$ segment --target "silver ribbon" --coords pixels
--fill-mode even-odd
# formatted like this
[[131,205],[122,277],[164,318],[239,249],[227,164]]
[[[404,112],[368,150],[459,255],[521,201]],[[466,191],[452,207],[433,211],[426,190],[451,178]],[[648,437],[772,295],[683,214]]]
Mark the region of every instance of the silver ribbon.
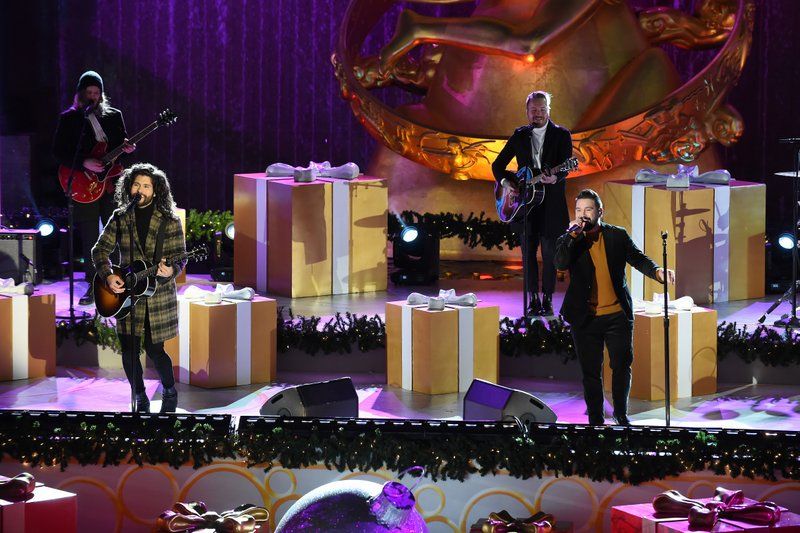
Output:
[[310,161],[308,167],[296,167],[283,163],[275,163],[268,166],[266,170],[266,175],[270,177],[292,177],[298,182],[310,182],[319,177],[323,177],[347,180],[351,180],[359,176],[360,170],[357,164],[350,162],[333,168],[328,160],[321,163]]
[[456,295],[455,290],[451,289],[447,290],[440,290],[438,296],[428,296],[415,292],[411,293],[407,298],[407,305],[428,305],[428,310],[443,310],[446,305],[454,305],[464,307],[476,307],[478,302],[477,296],[473,293],[469,293],[459,296]]
[[727,170],[721,169],[705,172],[700,175],[698,165],[690,166],[686,166],[679,164],[674,174],[667,174],[659,172],[653,169],[640,169],[635,176],[635,183],[666,184],[667,188],[688,188],[691,183],[698,184],[721,185],[729,185],[731,179],[731,175]]
[[253,299],[255,295],[255,291],[251,287],[246,287],[236,290],[232,284],[217,284],[214,291],[209,291],[201,288],[195,285],[191,285],[184,291],[183,296],[186,299],[201,299],[208,304],[217,304],[224,300],[241,300],[248,301]]

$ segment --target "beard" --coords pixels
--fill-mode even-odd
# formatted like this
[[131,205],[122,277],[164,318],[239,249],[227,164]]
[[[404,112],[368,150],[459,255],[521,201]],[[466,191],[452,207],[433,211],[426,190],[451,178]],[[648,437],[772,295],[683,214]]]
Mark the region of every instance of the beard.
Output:
[[583,218],[584,225],[583,230],[585,232],[594,230],[597,226],[598,220],[589,219],[587,218]]

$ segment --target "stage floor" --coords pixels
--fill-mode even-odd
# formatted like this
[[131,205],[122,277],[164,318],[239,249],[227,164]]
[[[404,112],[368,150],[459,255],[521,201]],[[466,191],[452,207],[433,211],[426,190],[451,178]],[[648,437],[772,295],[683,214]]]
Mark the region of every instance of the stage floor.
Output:
[[[455,289],[457,293],[475,292],[481,299],[499,304],[501,316],[518,317],[521,313],[521,283],[518,266],[513,264],[471,262],[467,263],[443,263],[442,270],[449,278],[427,287],[390,286],[387,292],[294,299],[278,297],[279,305],[291,308],[295,315],[331,316],[337,312],[384,315],[386,301],[403,300],[412,290],[432,295],[440,289]],[[793,385],[773,385],[750,383],[719,383],[717,394],[674,401],[671,416],[672,425],[686,427],[714,427],[783,430],[800,430],[800,388]],[[56,376],[37,380],[22,380],[0,383],[0,409],[103,411],[125,411],[129,403],[129,388],[121,369],[59,366]],[[370,418],[460,419],[463,394],[426,395],[388,386],[383,373],[349,374],[356,384],[359,400],[359,416]],[[204,389],[179,383],[179,411],[210,414],[255,415],[268,398],[286,386],[340,377],[333,373],[279,371],[278,382],[267,385],[256,385],[217,389]],[[554,380],[501,376],[500,384],[533,393],[553,409],[562,423],[587,423],[580,379],[576,374],[574,380]],[[760,317],[779,295],[769,295],[762,299],[714,305],[720,321],[736,322],[752,330]],[[664,425],[664,403],[632,399],[630,405],[631,420],[637,425]],[[68,282],[60,281],[38,286],[37,291],[57,294],[57,314],[64,315],[69,310]],[[159,384],[152,369],[147,369],[145,375],[148,395],[154,400],[150,409],[157,411],[160,404]],[[214,284],[205,276],[189,275],[188,284]],[[767,320],[768,325],[790,309],[785,302]],[[553,306],[559,308],[566,285],[560,282]],[[75,286],[75,301],[83,294],[86,284],[80,279]],[[358,357],[362,354],[344,355],[335,354],[321,357]],[[84,308],[76,305],[76,309],[93,312],[93,307]],[[605,409],[610,416],[611,407],[607,400]]]

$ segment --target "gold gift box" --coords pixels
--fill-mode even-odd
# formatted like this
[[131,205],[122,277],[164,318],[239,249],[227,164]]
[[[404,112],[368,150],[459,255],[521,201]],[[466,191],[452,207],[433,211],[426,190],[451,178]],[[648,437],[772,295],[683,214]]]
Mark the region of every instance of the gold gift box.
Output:
[[[345,187],[347,191],[348,216],[346,221],[348,238],[347,249],[347,272],[343,273],[347,278],[347,290],[336,290],[336,268],[333,269],[333,293],[355,293],[387,290],[387,243],[388,187],[385,179],[368,176],[361,176],[351,180],[337,180],[326,178],[321,180],[332,183],[334,200],[332,216],[335,224],[339,215],[335,198],[337,187]],[[332,238],[335,243],[336,237],[335,233]],[[334,248],[334,262],[336,252]]]
[[[676,270],[677,276],[676,285],[669,288],[671,298],[678,294],[692,297],[696,303],[712,303],[714,287],[715,210],[714,195],[715,188],[693,185],[686,189],[669,189],[662,185],[645,186],[644,207],[644,253],[660,264],[663,260],[662,229],[670,233],[667,242],[668,267]],[[766,206],[765,185],[734,180],[730,182],[730,205],[727,219],[729,248],[727,280],[728,301],[764,297],[765,255],[765,212]],[[632,235],[633,229],[632,197],[634,181],[605,182],[604,189],[605,222],[623,227]],[[661,285],[654,280],[645,277],[643,297],[648,300],[654,292],[661,292]],[[628,282],[631,283],[630,267],[628,267]]]
[[[19,379],[30,379],[51,376],[55,375],[56,365],[55,294],[42,294],[30,296],[0,296],[0,381],[14,380],[13,367],[13,341],[15,328],[15,319],[12,299],[17,298],[27,298],[28,302],[27,332],[28,354],[27,375]],[[19,325],[19,317],[16,321]]]
[[[411,311],[411,390],[428,394],[459,393],[459,310],[449,307],[441,311],[430,311],[424,307],[413,307]],[[473,310],[473,330],[472,377],[497,383],[499,376],[499,307],[480,303]],[[390,386],[403,387],[402,369],[403,363],[403,348],[402,314],[405,301],[386,303],[387,367],[387,382]]]
[[[237,304],[227,301],[217,304],[206,304],[199,301],[190,303],[189,330],[189,384],[206,388],[215,388],[237,386]],[[277,326],[277,306],[275,300],[257,296],[251,301],[251,323],[246,329],[250,337],[250,383],[270,383],[276,378]],[[165,348],[172,357],[176,379],[183,381],[181,377],[180,335],[167,341]]]
[[[632,380],[630,397],[650,401],[665,399],[665,364],[664,327],[663,314],[653,315],[637,312],[634,316],[634,355],[632,367]],[[717,389],[717,310],[696,307],[691,313],[691,396],[699,396],[716,393]],[[679,398],[679,385],[687,385],[679,381],[681,374],[679,367],[679,337],[682,333],[679,326],[678,314],[670,312],[669,317],[670,352],[670,398],[675,399]],[[611,391],[611,373],[607,349],[604,358],[603,380],[606,391]]]

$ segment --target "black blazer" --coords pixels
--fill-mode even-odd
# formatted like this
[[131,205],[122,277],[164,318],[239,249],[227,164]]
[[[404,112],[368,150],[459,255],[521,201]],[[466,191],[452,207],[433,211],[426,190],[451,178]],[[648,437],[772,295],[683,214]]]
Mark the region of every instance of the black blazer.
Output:
[[[94,132],[91,125],[85,117],[83,110],[70,108],[60,114],[53,144],[53,153],[59,164],[69,167],[72,166],[75,149],[81,134],[81,129],[86,121],[84,134],[78,154],[77,163],[77,168],[82,169],[82,163],[90,154],[96,143]],[[124,121],[121,112],[114,108],[108,108],[107,112],[98,119],[108,139],[108,152],[121,144],[127,136]]]
[[[557,269],[562,270],[570,269],[570,282],[561,309],[561,314],[572,326],[581,326],[589,315],[588,301],[590,297],[595,268],[589,252],[589,241],[582,235],[575,239],[567,232],[557,239],[554,262]],[[656,271],[659,267],[635,245],[625,229],[600,222],[600,230],[602,231],[610,276],[618,299],[623,311],[629,320],[633,320],[632,301],[627,285],[625,269],[626,262],[650,278],[656,279]]]
[[[541,206],[534,208],[531,214],[539,234],[555,238],[562,234],[570,220],[567,209],[565,186],[566,171],[557,174],[558,181],[553,184],[545,184],[545,197]],[[535,174],[541,169],[533,167],[531,146],[532,126],[528,125],[517,128],[492,164],[493,175],[499,184],[504,177],[516,183],[516,173],[505,170],[512,158],[516,158],[518,169],[528,165]],[[541,159],[543,164],[548,167],[554,167],[566,161],[572,154],[572,141],[570,131],[548,120],[543,143]]]

